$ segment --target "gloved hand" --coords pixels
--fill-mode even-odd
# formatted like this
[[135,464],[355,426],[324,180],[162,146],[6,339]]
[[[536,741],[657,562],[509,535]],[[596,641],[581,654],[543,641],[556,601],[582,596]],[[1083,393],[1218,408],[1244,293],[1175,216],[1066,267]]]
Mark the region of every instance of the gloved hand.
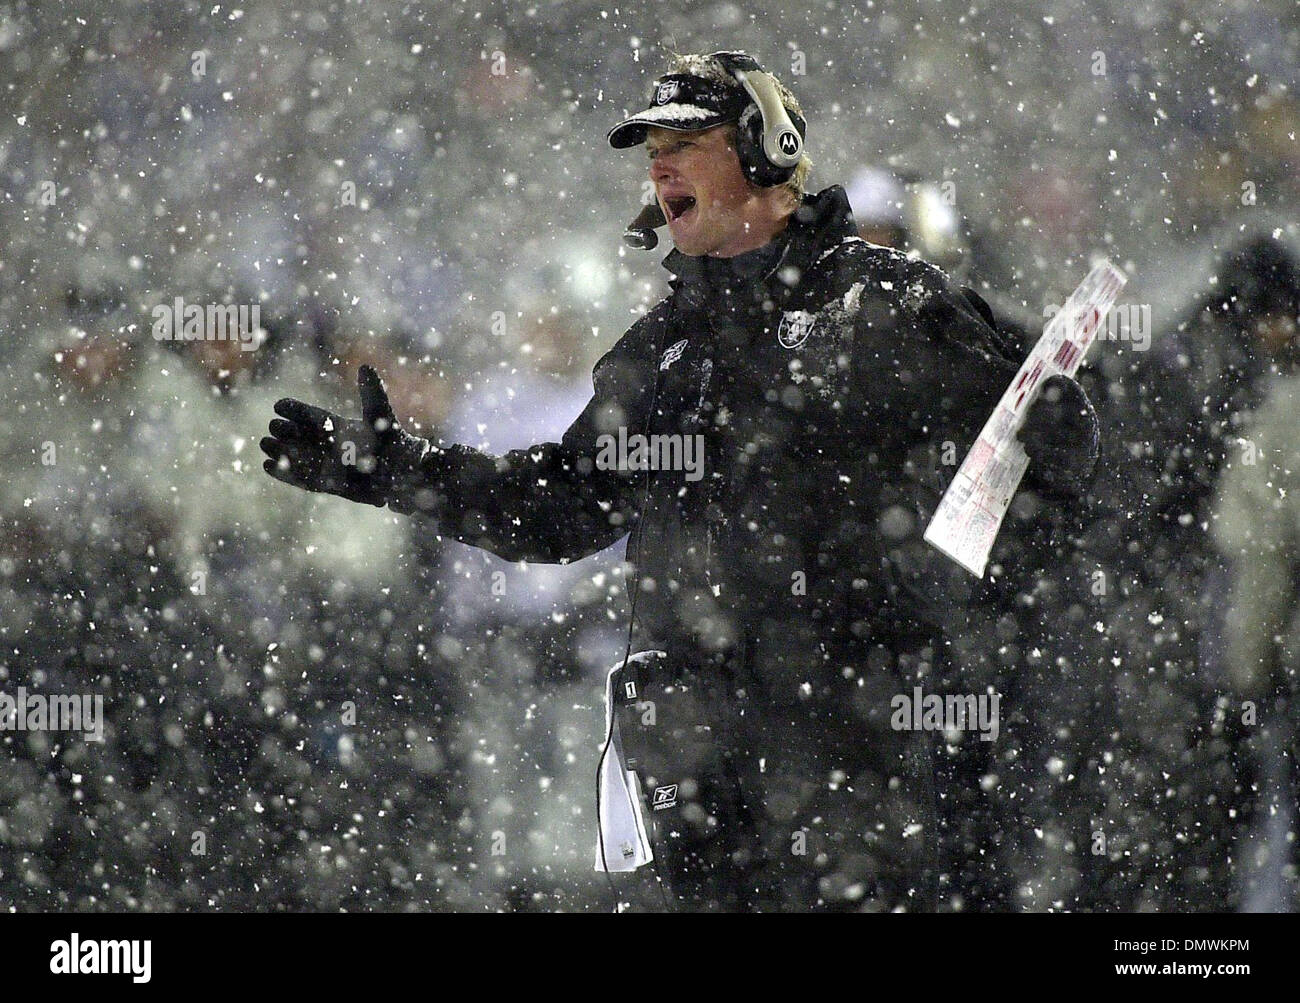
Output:
[[349,419],[294,399],[280,399],[273,408],[281,418],[270,421],[270,436],[260,439],[260,447],[268,457],[262,468],[275,479],[307,490],[334,494],[355,501],[382,507],[394,497],[395,489],[407,487],[418,470],[420,460],[434,448],[427,440],[408,434],[397,422],[380,378],[373,368],[364,364],[358,371],[358,386],[363,419]]
[[1075,496],[1083,494],[1098,458],[1100,429],[1096,414],[1086,394],[1079,383],[1060,373],[1045,381],[1038,396],[1031,405],[1017,437],[1030,460],[1028,472],[1039,484],[1056,493]]

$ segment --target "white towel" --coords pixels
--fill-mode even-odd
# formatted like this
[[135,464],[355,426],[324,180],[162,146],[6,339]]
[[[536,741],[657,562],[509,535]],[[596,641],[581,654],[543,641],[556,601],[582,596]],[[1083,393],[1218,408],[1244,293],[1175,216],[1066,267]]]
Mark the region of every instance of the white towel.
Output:
[[[654,860],[647,834],[642,807],[639,781],[634,771],[626,769],[616,711],[615,677],[623,665],[617,665],[608,672],[606,690],[606,738],[598,771],[599,801],[598,824],[600,829],[596,847],[595,870],[605,872],[631,871]],[[633,654],[627,662],[643,661],[653,657],[667,657],[663,651],[647,651]]]

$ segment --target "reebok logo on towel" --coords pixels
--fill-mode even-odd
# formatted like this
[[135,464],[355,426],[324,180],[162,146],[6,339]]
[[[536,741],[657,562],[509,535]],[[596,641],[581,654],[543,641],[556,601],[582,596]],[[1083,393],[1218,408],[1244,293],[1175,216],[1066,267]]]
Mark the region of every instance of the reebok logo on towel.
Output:
[[668,370],[673,363],[680,359],[688,344],[688,340],[684,339],[675,343],[665,350],[661,358],[660,371]]

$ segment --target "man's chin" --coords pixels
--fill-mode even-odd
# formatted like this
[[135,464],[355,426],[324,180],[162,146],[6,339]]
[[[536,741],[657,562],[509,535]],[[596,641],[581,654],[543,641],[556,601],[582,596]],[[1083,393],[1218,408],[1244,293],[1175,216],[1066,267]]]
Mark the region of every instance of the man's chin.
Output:
[[702,227],[698,209],[694,209],[683,218],[668,221],[667,229],[677,250],[681,253],[690,256],[699,256],[707,253],[710,249],[709,242]]
[[674,233],[670,226],[670,235],[677,251],[687,256],[701,256],[707,253],[709,249],[708,244],[697,234],[688,231],[683,233]]

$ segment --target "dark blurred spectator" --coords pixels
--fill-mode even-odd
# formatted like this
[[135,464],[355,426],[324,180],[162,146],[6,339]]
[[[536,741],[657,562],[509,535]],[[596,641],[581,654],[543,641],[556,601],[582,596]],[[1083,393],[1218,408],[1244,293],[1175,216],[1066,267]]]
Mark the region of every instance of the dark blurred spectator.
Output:
[[1177,267],[1133,290],[1132,300],[1148,300],[1158,321],[1149,353],[1130,343],[1103,342],[1080,377],[1102,417],[1102,452],[1087,518],[1073,549],[1049,568],[1028,598],[1022,633],[1043,655],[1024,680],[1038,692],[1040,755],[1077,780],[1069,786],[1047,779],[1045,815],[1077,820],[1065,830],[1082,843],[1096,837],[1104,852],[1076,854],[1078,908],[1222,910],[1240,905],[1233,842],[1251,826],[1253,763],[1221,652],[1228,567],[1210,539],[1215,485],[1272,373],[1284,372],[1294,363],[1294,343],[1286,334],[1300,288],[1300,257],[1268,231],[1244,235],[1223,229],[1181,260]]

